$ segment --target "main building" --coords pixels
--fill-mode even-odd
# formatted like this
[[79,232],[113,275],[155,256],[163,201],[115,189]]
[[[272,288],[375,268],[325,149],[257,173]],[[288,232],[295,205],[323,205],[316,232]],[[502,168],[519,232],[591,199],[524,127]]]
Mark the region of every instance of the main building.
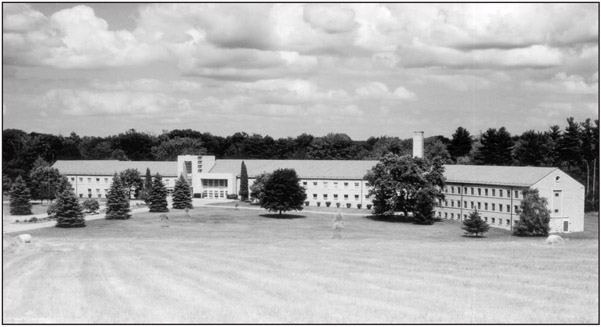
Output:
[[[379,161],[369,160],[287,160],[217,159],[213,156],[181,155],[176,162],[95,160],[57,161],[53,166],[69,178],[76,196],[105,198],[114,174],[129,168],[137,169],[143,176],[149,168],[152,175],[158,173],[163,177],[169,192],[173,189],[176,179],[182,175],[188,180],[196,196],[211,199],[226,199],[228,195],[239,193],[241,163],[246,163],[250,186],[256,177],[264,172],[268,173],[280,168],[291,168],[296,171],[306,189],[308,206],[325,206],[327,201],[334,205],[366,208],[372,201],[368,195],[369,187],[363,176]],[[485,166],[466,165],[445,165],[446,186],[444,190],[445,200],[435,211],[435,216],[444,219],[465,220],[472,210],[477,209],[485,220],[493,227],[511,230],[519,217],[518,210],[522,197],[522,190],[529,188],[538,189],[541,196],[547,198],[551,217],[551,232],[574,232],[583,231],[584,209],[584,186],[559,169],[548,167]],[[423,132],[416,132],[414,136],[413,156],[423,157]]]

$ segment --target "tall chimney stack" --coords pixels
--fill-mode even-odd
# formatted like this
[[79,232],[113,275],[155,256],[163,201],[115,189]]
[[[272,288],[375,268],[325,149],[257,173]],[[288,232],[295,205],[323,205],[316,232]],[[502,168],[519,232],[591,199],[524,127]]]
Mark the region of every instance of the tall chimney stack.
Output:
[[424,132],[422,131],[415,131],[413,134],[413,157],[423,158],[424,150]]

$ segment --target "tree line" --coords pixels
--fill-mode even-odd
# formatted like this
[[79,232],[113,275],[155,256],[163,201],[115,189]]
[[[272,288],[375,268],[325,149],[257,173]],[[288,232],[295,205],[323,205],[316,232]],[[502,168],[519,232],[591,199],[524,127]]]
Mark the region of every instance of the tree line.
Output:
[[[68,136],[26,132],[16,129],[3,130],[3,187],[8,189],[17,176],[21,176],[30,184],[30,174],[39,159],[52,164],[57,160],[130,160],[167,161],[176,160],[178,154],[210,154],[222,159],[305,159],[378,160],[388,153],[403,155],[412,154],[412,139],[385,136],[371,137],[364,141],[354,140],[344,133],[330,133],[324,136],[315,136],[305,133],[297,136],[275,139],[268,135],[252,134],[241,132],[225,137],[204,133],[190,129],[176,129],[156,135],[131,129],[123,133],[104,137],[82,136],[72,133]],[[439,158],[445,163],[485,165],[551,166],[560,168],[586,186],[587,209],[598,208],[599,183],[597,183],[599,169],[599,120],[587,119],[583,122],[577,122],[572,118],[568,118],[564,129],[555,124],[545,131],[530,130],[518,135],[512,135],[504,128],[490,128],[475,135],[462,127],[458,127],[450,138],[440,135],[426,138],[424,144],[424,156],[429,159]]]

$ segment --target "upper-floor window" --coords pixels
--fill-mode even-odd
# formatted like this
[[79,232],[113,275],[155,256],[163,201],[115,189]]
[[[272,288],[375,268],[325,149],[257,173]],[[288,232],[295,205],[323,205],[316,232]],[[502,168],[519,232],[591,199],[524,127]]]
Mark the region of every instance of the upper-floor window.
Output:
[[487,188],[483,191],[485,191],[485,196],[488,196],[488,189]]
[[499,191],[499,197],[503,197],[503,191],[501,188]]
[[88,183],[91,183],[91,178],[88,178]]
[[189,174],[193,173],[192,172],[192,168],[191,161],[184,161],[186,173]]
[[481,188],[478,188],[478,194],[480,197],[481,193]]
[[328,182],[323,182],[323,187],[326,188],[328,187]]
[[464,194],[467,194],[468,192],[468,188],[466,187],[464,187]]
[[454,186],[451,186],[451,193],[454,193]]
[[313,185],[316,186],[317,186],[318,183],[317,182],[313,182]]
[[492,196],[494,197],[496,192],[495,191],[497,190],[493,189],[492,190]]
[[338,182],[333,182],[333,186],[334,188],[338,188]]
[[359,188],[359,183],[357,182],[354,183],[356,189]]
[[485,210],[488,210],[488,203],[484,203]]
[[492,203],[491,206],[491,210],[494,211],[495,209],[495,203]]
[[317,194],[313,194],[313,199],[316,200],[317,200]]
[[471,187],[471,195],[474,195],[474,189],[475,188]]
[[344,199],[347,200],[348,198],[348,194],[344,194]]
[[359,195],[357,194],[354,196],[355,200],[359,200]]
[[334,194],[333,197],[334,195],[334,200],[338,200],[338,194]]
[[519,198],[519,192],[520,191],[516,190],[514,192],[515,195],[514,196],[515,198]]
[[344,182],[344,187],[347,188],[349,183],[348,182]]
[[510,212],[510,205],[506,205],[506,211],[509,212]]
[[307,182],[305,181],[302,182],[303,186],[307,186]]

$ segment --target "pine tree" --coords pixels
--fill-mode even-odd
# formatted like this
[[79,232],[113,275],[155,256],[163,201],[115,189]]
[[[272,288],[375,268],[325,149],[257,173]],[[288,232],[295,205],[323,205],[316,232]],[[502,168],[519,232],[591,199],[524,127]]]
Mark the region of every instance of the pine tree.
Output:
[[241,165],[240,182],[240,189],[239,194],[241,198],[242,201],[247,201],[248,199],[249,192],[248,191],[248,178],[247,169],[245,164],[243,160]]
[[30,202],[31,197],[30,192],[21,176],[18,176],[12,186],[9,192],[10,198],[10,215],[27,215],[32,214],[31,208],[32,206]]
[[452,158],[456,160],[459,157],[467,156],[470,152],[472,148],[473,141],[470,134],[466,129],[462,127],[458,127],[453,135],[450,143],[448,146],[448,151]]
[[152,189],[149,195],[150,208],[149,212],[168,212],[167,191],[165,186],[162,181],[162,177],[157,173],[153,181]]
[[520,219],[514,226],[514,234],[521,236],[547,236],[550,229],[549,225],[550,219],[550,211],[547,207],[547,199],[539,195],[539,191],[536,189],[528,189],[523,192],[524,197],[520,204],[520,210],[519,215]]
[[475,236],[481,235],[485,233],[489,230],[489,226],[481,217],[476,209],[469,214],[468,219],[464,220],[462,229],[464,230],[467,235]]
[[192,207],[191,193],[190,188],[186,180],[182,174],[179,179],[175,182],[173,197],[173,202],[172,207],[175,209],[184,209],[188,208],[191,209]]
[[75,195],[69,190],[64,190],[59,196],[56,205],[56,216],[57,222],[56,227],[63,227],[67,228],[76,227],[85,227],[85,221],[81,206],[78,201]]
[[130,212],[129,201],[127,194],[122,184],[120,179],[115,172],[111,186],[107,195],[107,204],[106,219],[127,219],[131,218]]

